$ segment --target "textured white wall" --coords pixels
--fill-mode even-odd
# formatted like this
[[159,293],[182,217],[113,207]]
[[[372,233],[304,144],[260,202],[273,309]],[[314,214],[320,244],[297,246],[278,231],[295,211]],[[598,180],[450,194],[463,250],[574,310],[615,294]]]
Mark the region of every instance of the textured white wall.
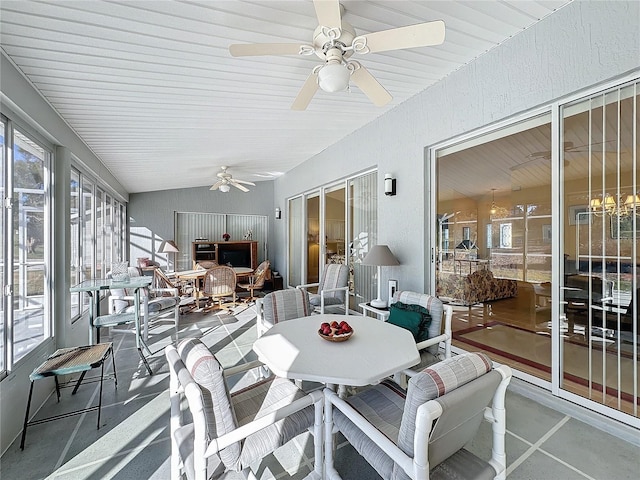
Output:
[[[454,73],[307,161],[277,180],[275,190],[276,206],[286,207],[286,198],[339,178],[378,165],[381,193],[384,173],[393,173],[397,179],[397,197],[387,197],[380,193],[378,202],[379,222],[378,243],[387,243],[401,262],[402,266],[384,269],[383,287],[387,278],[398,278],[400,289],[425,290],[429,257],[425,253],[425,210],[428,193],[425,189],[425,147],[506,118],[640,68],[640,1],[575,1]],[[279,264],[284,264],[286,253],[284,249],[287,221],[277,225],[276,258]]]

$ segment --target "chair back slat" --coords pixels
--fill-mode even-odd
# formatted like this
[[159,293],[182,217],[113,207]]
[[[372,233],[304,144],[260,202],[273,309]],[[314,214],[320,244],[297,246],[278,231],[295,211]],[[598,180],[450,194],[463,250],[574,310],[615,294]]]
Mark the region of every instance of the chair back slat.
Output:
[[265,260],[258,266],[254,273],[254,282],[253,284],[254,288],[263,287],[265,282],[267,278],[267,275],[270,269],[270,260]]
[[235,293],[236,283],[236,275],[233,268],[225,266],[216,266],[206,271],[203,291],[206,295],[223,296],[232,295]]

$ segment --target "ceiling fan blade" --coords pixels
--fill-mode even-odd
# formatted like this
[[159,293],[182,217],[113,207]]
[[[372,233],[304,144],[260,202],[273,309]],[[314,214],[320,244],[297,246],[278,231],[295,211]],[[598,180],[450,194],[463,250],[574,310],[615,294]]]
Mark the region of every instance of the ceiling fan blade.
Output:
[[236,181],[232,179],[229,182],[230,184],[244,192],[249,192],[249,189],[240,184]]
[[210,190],[216,190],[225,182],[221,181],[219,181],[215,183],[215,184],[210,187]]
[[318,89],[317,75],[313,71],[307,78],[296,98],[291,106],[291,110],[301,111],[305,110],[308,106],[313,97]]
[[384,106],[393,98],[386,90],[373,76],[368,70],[361,65],[358,66],[351,75],[351,78],[354,82],[376,106]]
[[539,152],[534,152],[526,156],[528,157],[525,158],[535,159],[542,158],[547,159],[551,159],[551,152],[549,151],[541,151]]
[[300,52],[301,44],[283,43],[265,43],[263,44],[233,44],[229,46],[229,52],[233,57],[248,56],[281,55],[298,55]]
[[[538,164],[542,165],[546,163],[551,168],[551,157],[540,157],[536,157],[517,165],[510,167],[510,171],[515,171],[527,168]],[[564,162],[564,167],[570,166],[570,161],[565,159]]]
[[248,181],[240,180],[236,179],[232,179],[232,181],[238,183],[246,185],[255,186],[255,183]]
[[371,53],[410,48],[438,45],[444,42],[445,34],[445,23],[441,20],[419,24],[381,31],[368,34],[361,36],[366,39],[366,45]]
[[540,163],[548,162],[550,165],[550,159],[541,156],[539,157],[533,158],[529,160],[511,167],[510,168],[511,171],[515,171],[527,168],[537,164]]
[[314,0],[314,5],[319,25],[322,26],[332,28],[336,27],[341,29],[342,25],[340,8],[340,4],[338,0]]

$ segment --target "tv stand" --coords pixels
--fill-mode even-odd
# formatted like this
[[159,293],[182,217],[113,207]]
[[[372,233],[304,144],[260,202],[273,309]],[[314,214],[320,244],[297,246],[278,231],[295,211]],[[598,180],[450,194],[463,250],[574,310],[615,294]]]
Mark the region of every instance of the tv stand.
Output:
[[234,267],[248,267],[255,270],[258,265],[258,254],[257,241],[224,241],[220,242],[198,241],[192,242],[192,255],[193,267],[195,268],[197,263],[201,261],[215,261],[222,266],[230,262]]

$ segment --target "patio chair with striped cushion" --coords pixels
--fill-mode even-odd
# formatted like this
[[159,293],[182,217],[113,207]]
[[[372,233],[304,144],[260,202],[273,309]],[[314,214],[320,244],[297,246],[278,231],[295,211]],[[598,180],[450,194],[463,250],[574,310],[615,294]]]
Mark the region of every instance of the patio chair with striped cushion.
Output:
[[[178,480],[184,474],[188,480],[205,480],[217,478],[227,472],[243,472],[247,478],[256,478],[249,467],[304,432],[311,431],[314,439],[315,466],[310,478],[320,479],[322,474],[322,414],[323,394],[317,391],[306,394],[287,379],[276,377],[265,379],[232,393],[228,389],[225,377],[259,366],[257,361],[224,371],[213,353],[199,339],[186,339],[177,346],[169,345],[164,349],[170,370],[171,444],[171,479]],[[181,405],[185,396],[191,416],[183,416]]]
[[[489,358],[481,353],[467,353],[450,358],[412,375],[407,392],[389,379],[343,400],[330,389],[325,389],[325,431],[333,431],[334,425],[384,480],[426,479],[504,479],[506,475],[505,435],[506,427],[505,392],[511,378],[511,369],[504,365],[494,369]],[[483,419],[493,424],[491,459],[481,458],[463,448],[474,438]],[[341,478],[333,466],[333,436],[328,434],[325,449],[325,464],[328,477],[334,479]]]

